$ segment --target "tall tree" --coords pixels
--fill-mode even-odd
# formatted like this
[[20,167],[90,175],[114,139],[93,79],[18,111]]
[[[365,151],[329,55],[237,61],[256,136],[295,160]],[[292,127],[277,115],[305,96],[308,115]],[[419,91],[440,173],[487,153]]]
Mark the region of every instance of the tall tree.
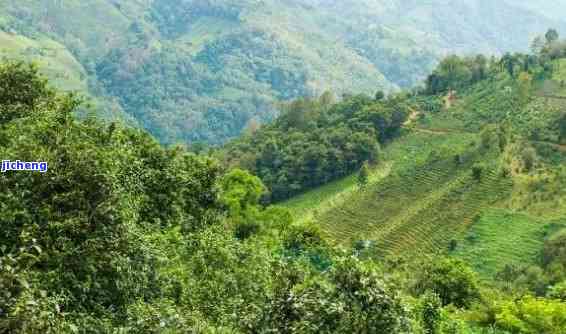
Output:
[[543,36],[538,36],[533,39],[533,40],[530,47],[533,54],[538,55],[542,52],[544,48],[546,43],[545,38],[541,37]]
[[559,40],[559,34],[557,30],[555,29],[549,29],[545,35],[546,40],[549,45]]

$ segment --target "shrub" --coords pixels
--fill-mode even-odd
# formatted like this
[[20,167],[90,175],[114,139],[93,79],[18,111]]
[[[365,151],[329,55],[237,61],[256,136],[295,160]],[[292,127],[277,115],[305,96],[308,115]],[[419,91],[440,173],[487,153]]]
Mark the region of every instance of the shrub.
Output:
[[485,164],[481,163],[477,163],[472,166],[472,174],[474,179],[479,182],[481,179],[484,173],[486,167]]

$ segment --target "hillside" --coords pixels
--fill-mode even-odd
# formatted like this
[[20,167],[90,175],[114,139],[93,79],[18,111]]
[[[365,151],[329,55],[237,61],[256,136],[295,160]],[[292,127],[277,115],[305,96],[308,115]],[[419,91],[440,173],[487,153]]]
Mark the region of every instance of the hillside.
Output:
[[417,84],[446,53],[490,53],[527,49],[532,38],[550,26],[562,27],[566,24],[510,2],[475,0],[448,2],[443,0],[425,1],[395,1],[375,0],[357,1],[307,0],[219,1],[121,0],[53,1],[7,0],[0,3],[0,55],[36,60],[60,88],[88,92],[106,117],[123,118],[148,130],[164,143],[185,142],[221,143],[237,135],[251,123],[271,121],[278,113],[275,102],[305,96],[317,96],[330,89],[339,96],[343,93],[372,93],[377,90],[394,91]]
[[[142,130],[93,118],[76,118],[83,102],[75,95],[53,89],[35,66],[21,62],[0,62],[0,224],[0,333],[50,334],[99,333],[250,333],[527,334],[563,334],[566,327],[566,145],[566,43],[551,29],[534,54],[506,54],[500,58],[449,56],[429,74],[422,88],[395,94],[352,95],[336,102],[331,92],[282,104],[282,114],[268,126],[251,125],[242,137],[222,148],[203,149],[197,154],[181,146],[167,147]],[[301,191],[282,206],[267,205]],[[66,52],[56,58],[66,63]],[[32,41],[16,39],[21,45]]]
[[542,74],[540,66],[512,77],[498,68],[486,79],[461,89],[451,104],[434,107],[438,101],[446,101],[445,93],[435,96],[419,97],[414,100],[412,123],[406,123],[401,137],[386,145],[371,173],[367,186],[360,188],[354,175],[305,193],[284,203],[300,220],[314,222],[337,244],[346,245],[369,244],[379,256],[411,258],[447,254],[464,259],[487,279],[494,279],[497,274],[509,266],[521,266],[538,262],[544,240],[555,230],[566,225],[566,194],[562,189],[566,151],[563,122],[565,118],[564,58],[552,62],[551,73]]

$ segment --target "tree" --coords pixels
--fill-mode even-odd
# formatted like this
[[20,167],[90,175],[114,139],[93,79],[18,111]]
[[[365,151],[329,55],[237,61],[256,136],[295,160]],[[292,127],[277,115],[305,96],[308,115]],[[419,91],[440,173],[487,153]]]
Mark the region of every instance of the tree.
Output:
[[549,29],[545,35],[545,38],[548,46],[559,40],[559,34],[556,29]]
[[221,178],[219,185],[220,189],[220,202],[224,204],[228,209],[231,216],[238,217],[244,216],[247,214],[257,206],[262,195],[266,192],[266,188],[258,177],[252,175],[246,171],[238,169],[233,169]]
[[521,102],[521,104],[526,104],[530,99],[531,90],[532,86],[532,76],[527,72],[521,72],[518,78],[519,94],[519,98]]
[[559,139],[561,143],[565,143],[566,141],[566,112],[562,112],[559,118],[558,124],[559,130]]
[[375,95],[375,99],[376,101],[380,101],[384,99],[385,98],[385,94],[382,90],[378,90],[380,91],[377,91]]
[[546,42],[545,40],[546,39],[541,36],[536,36],[531,43],[531,50],[534,55],[540,55],[543,50],[544,50]]
[[414,289],[419,294],[423,294],[429,292],[437,294],[442,302],[443,306],[452,304],[457,307],[464,308],[469,307],[473,301],[480,297],[479,288],[479,280],[476,273],[472,271],[470,267],[460,260],[449,258],[440,258],[429,264],[426,264],[418,274]]
[[357,334],[370,333],[406,333],[408,329],[408,320],[406,312],[399,298],[390,288],[375,266],[369,262],[363,262],[353,257],[336,259],[333,268],[323,273],[307,279],[305,274],[295,270],[291,271],[287,269],[275,276],[280,278],[276,284],[276,289],[274,299],[271,303],[273,307],[269,309],[263,321],[268,329],[266,332],[288,333],[353,333]]
[[500,65],[507,70],[507,71],[512,78],[516,77],[515,76],[515,65],[517,61],[515,57],[509,53],[507,53],[501,58],[500,63]]
[[367,161],[362,164],[362,166],[358,173],[357,181],[358,185],[361,189],[363,189],[367,186],[369,177],[369,165]]
[[320,97],[319,99],[319,103],[324,107],[328,107],[327,108],[335,104],[335,96],[333,92],[329,91],[325,91]]
[[358,174],[358,185],[360,188],[364,188],[367,186],[369,179],[369,165],[367,161],[362,164],[362,166],[359,171]]
[[554,263],[559,264],[566,268],[566,228],[557,232],[551,236],[546,240],[543,249],[542,258],[544,266],[548,266]]
[[542,333],[549,334],[563,334],[566,327],[566,303],[555,300],[544,299],[527,296],[517,301],[509,301],[500,307],[499,311],[496,315],[496,326],[513,333],[538,334]]
[[[28,116],[57,107],[66,107],[64,103],[55,104],[56,97],[54,90],[48,86],[46,79],[40,75],[37,66],[20,62],[7,62],[0,65],[0,125],[4,124],[14,119]],[[73,99],[66,101],[72,103],[71,108],[75,108],[79,100]]]
[[15,156],[24,161],[44,160],[50,166],[46,173],[0,173],[0,214],[3,230],[0,236],[0,332],[18,333],[55,332],[75,332],[77,327],[89,332],[112,332],[108,325],[124,326],[131,306],[140,299],[149,304],[160,298],[175,298],[172,280],[159,274],[163,256],[149,236],[167,233],[173,240],[186,231],[198,232],[215,223],[220,215],[216,197],[217,165],[208,159],[201,159],[178,148],[165,149],[144,132],[114,124],[107,125],[92,119],[78,121],[74,116],[81,101],[73,96],[59,94],[47,86],[44,80],[33,68],[9,64],[0,66],[0,96],[4,110],[17,111],[4,118],[0,127],[0,156]]
[[497,146],[497,126],[492,124],[486,126],[481,130],[480,137],[481,148],[487,150],[492,148],[493,147]]
[[486,57],[482,55],[477,55],[474,59],[473,57],[471,68],[472,66],[472,80],[473,82],[477,82],[485,79],[487,75],[487,69],[488,71],[487,65],[488,61]]
[[561,300],[562,302],[566,302],[566,280],[551,287],[548,292],[548,297],[554,299]]
[[420,315],[423,328],[425,334],[435,334],[439,333],[439,325],[441,320],[441,316],[442,304],[439,296],[433,293],[425,293],[423,297],[421,298],[419,307],[420,311]]
[[537,152],[535,148],[529,145],[528,145],[521,147],[520,157],[523,164],[523,167],[525,171],[530,172],[535,166],[537,159]]

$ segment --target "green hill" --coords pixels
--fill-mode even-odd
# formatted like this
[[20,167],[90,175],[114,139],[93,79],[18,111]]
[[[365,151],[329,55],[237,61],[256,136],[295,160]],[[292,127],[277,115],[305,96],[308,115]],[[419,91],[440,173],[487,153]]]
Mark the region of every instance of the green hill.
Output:
[[526,50],[532,38],[550,26],[562,27],[566,24],[510,3],[475,0],[451,2],[442,0],[424,1],[336,1],[290,0],[280,1],[186,0],[178,2],[167,0],[142,1],[126,0],[49,1],[7,0],[0,3],[1,56],[36,60],[61,88],[88,92],[106,114],[115,117],[130,117],[165,143],[186,142],[220,143],[236,136],[251,123],[271,121],[277,114],[276,102],[306,96],[317,96],[328,90],[341,93],[372,93],[377,90],[392,91],[418,84],[445,54],[479,52],[492,54],[507,50]]
[[446,98],[444,94],[416,99],[412,124],[407,123],[403,135],[385,146],[378,164],[373,168],[368,185],[362,188],[356,185],[354,175],[308,192],[283,203],[300,219],[318,224],[330,240],[348,247],[363,241],[372,245],[379,256],[400,257],[411,259],[447,254],[463,258],[485,277],[490,278],[508,266],[537,263],[544,240],[558,226],[564,226],[566,215],[566,194],[563,190],[564,170],[562,166],[566,158],[562,125],[566,100],[562,98],[563,89],[564,59],[552,61],[551,75],[533,69],[531,75],[519,74],[514,78],[498,70],[487,79],[463,88],[455,94],[450,105],[432,108]]
[[[428,76],[422,88],[387,95],[380,91],[372,97],[360,94],[334,101],[332,93],[281,104],[282,114],[268,126],[251,123],[243,136],[221,148],[192,147],[197,154],[181,146],[165,147],[143,130],[76,116],[82,101],[76,95],[54,90],[34,65],[11,61],[0,63],[0,155],[2,159],[0,178],[0,287],[0,333],[240,333],[537,334],[563,334],[566,327],[566,145],[566,120],[563,76],[566,47],[550,29],[543,46],[535,54],[507,54],[500,58],[449,56]],[[37,48],[56,47],[49,41],[8,36],[9,44]],[[283,206],[268,205],[299,192]],[[64,54],[54,57],[69,66]],[[223,15],[233,15],[231,6]]]

